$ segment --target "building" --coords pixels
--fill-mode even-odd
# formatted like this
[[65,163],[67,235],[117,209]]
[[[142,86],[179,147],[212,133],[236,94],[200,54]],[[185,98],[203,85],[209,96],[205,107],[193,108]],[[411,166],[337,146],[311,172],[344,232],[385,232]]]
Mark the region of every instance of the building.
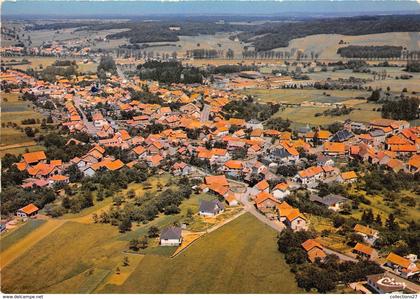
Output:
[[179,246],[182,242],[182,229],[179,227],[174,226],[170,226],[163,229],[160,236],[160,245],[163,246]]
[[370,289],[374,291],[374,293],[381,294],[416,294],[420,293],[420,287],[417,285],[411,282],[401,278],[389,272],[385,272],[385,273],[370,275],[367,276],[367,284]]
[[379,232],[376,230],[365,226],[360,224],[356,224],[354,228],[354,231],[358,234],[362,236],[365,242],[371,245],[374,245],[375,241],[379,238]]
[[378,255],[376,250],[369,246],[365,245],[361,243],[357,243],[353,249],[352,252],[359,256],[360,257],[370,260],[374,260],[378,258]]
[[315,194],[311,194],[310,198],[308,198],[312,201],[325,206],[332,210],[337,211],[341,211],[342,207],[345,202],[349,201],[349,199],[340,195],[334,194],[329,194],[323,197],[321,197]]
[[17,211],[16,215],[19,217],[24,218],[33,217],[37,215],[39,210],[39,208],[33,204],[31,203],[22,208]]
[[394,270],[395,273],[405,278],[408,278],[419,273],[420,273],[420,269],[417,267],[416,263],[411,261],[410,259],[402,257],[392,252],[387,256],[385,266],[387,266]]
[[309,261],[313,263],[318,259],[322,261],[326,258],[326,254],[323,249],[323,248],[317,241],[312,239],[308,239],[303,243],[301,244],[302,248],[306,251],[307,255]]
[[199,214],[203,216],[215,216],[224,211],[224,204],[218,200],[207,201],[203,200],[204,201],[201,201],[199,209]]

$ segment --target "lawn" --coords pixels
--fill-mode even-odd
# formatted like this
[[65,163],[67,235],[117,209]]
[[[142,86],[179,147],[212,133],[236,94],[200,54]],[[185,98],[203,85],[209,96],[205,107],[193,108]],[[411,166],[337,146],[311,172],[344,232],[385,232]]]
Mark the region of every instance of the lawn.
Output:
[[23,238],[42,225],[46,222],[45,220],[37,219],[30,219],[30,220],[17,228],[14,229],[9,232],[3,233],[1,237],[0,251],[2,252],[11,246],[19,240]]
[[249,214],[246,214],[219,229],[201,238],[184,251],[174,258],[154,255],[148,255],[144,257],[138,266],[122,286],[111,285],[106,286],[100,291],[106,293],[295,293],[300,292],[289,269],[282,256],[276,249],[276,233]]

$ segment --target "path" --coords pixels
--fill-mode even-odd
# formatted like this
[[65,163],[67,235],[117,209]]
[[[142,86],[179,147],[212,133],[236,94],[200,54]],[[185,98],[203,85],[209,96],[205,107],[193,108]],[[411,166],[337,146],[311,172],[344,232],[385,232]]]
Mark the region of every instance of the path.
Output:
[[28,235],[18,241],[0,254],[0,271],[6,266],[24,253],[41,240],[61,226],[66,221],[58,220],[48,220],[47,222],[36,229]]

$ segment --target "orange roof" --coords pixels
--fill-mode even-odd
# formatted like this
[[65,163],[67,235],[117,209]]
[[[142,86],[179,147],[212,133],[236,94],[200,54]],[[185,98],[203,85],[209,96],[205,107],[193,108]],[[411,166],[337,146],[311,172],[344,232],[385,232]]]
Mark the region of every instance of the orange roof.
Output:
[[277,184],[274,188],[273,190],[281,190],[283,191],[288,189],[288,187],[289,187],[287,182],[284,182]]
[[285,210],[292,209],[293,207],[289,205],[286,201],[284,201],[282,202],[276,206],[280,213],[282,214],[282,211]]
[[386,260],[404,268],[408,268],[410,265],[410,260],[407,259],[396,254],[392,252],[387,256]]
[[407,163],[410,166],[414,167],[418,169],[420,168],[420,155],[418,154],[413,156],[412,156]]
[[138,155],[144,154],[143,153],[147,150],[142,146],[138,146],[134,148],[133,151]]
[[154,165],[158,165],[163,159],[163,157],[158,154],[157,154],[153,156],[148,158],[153,164]]
[[332,142],[327,142],[323,145],[324,151],[330,152],[345,153],[345,145],[344,143]]
[[54,181],[67,181],[65,180],[69,179],[69,177],[62,175],[52,175],[50,179]]
[[32,163],[38,162],[41,160],[45,160],[46,158],[45,152],[43,151],[35,151],[37,152],[32,152],[23,154],[23,158],[25,162],[29,164]]
[[38,207],[31,203],[20,209],[19,210],[20,212],[24,212],[26,214],[31,214],[38,211],[39,209]]
[[417,150],[416,145],[409,144],[406,144],[402,145],[391,145],[391,151],[396,152],[417,152]]
[[353,171],[348,171],[350,172],[345,172],[341,173],[341,176],[343,180],[348,180],[357,178],[357,174]]
[[309,251],[315,247],[317,247],[321,249],[323,249],[323,248],[316,240],[312,239],[309,239],[307,240],[301,244],[304,250],[308,252]]
[[261,192],[255,196],[254,201],[257,205],[258,205],[267,200],[271,200],[277,202],[278,202],[270,193],[266,192]]
[[304,218],[302,214],[300,213],[299,209],[291,208],[293,209],[287,210],[286,209],[286,214],[284,215],[289,222],[290,220],[290,222],[297,218]]
[[61,166],[62,164],[62,160],[52,160],[51,159],[50,164],[56,166]]
[[261,181],[255,185],[256,188],[261,191],[266,189],[269,188],[269,185],[267,181],[265,180],[263,180]]
[[312,263],[316,261],[317,257],[318,258],[322,259],[326,257],[326,253],[322,250],[318,248],[314,248],[314,249],[308,252],[308,258]]
[[242,161],[234,160],[230,160],[224,163],[225,166],[231,169],[242,169]]
[[25,162],[18,162],[20,163],[15,163],[15,164],[19,171],[22,171],[26,169],[27,165]]
[[224,186],[228,186],[229,184],[225,176],[223,175],[219,175],[217,176],[209,176],[205,177],[205,184],[209,185],[218,184]]
[[396,135],[394,135],[392,136],[386,140],[386,144],[391,145],[400,145],[409,144],[409,143],[406,139]]
[[119,159],[105,163],[104,167],[105,166],[108,170],[117,170],[123,167],[124,165],[124,163],[120,160]]
[[357,243],[353,249],[357,251],[361,252],[368,255],[372,255],[373,251],[373,248],[370,247],[361,243]]
[[328,139],[331,135],[332,134],[328,131],[324,130],[321,130],[316,133],[317,138],[322,139]]
[[311,177],[316,175],[322,172],[323,172],[322,167],[318,166],[313,166],[303,170],[299,171],[298,173],[300,177]]
[[354,228],[354,231],[365,234],[365,235],[372,236],[376,234],[377,232],[377,231],[371,228],[364,226],[360,224],[356,224]]
[[212,183],[214,184],[207,185],[208,188],[216,193],[217,193],[223,196],[229,191],[229,187],[225,185],[223,185],[216,183]]

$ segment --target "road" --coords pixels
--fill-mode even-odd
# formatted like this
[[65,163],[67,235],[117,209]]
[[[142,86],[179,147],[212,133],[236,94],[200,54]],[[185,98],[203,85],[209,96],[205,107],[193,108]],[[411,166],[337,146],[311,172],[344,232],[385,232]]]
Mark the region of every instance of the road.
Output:
[[93,124],[93,122],[89,122],[85,114],[83,109],[80,106],[80,102],[81,100],[79,96],[75,96],[74,99],[75,106],[81,114],[82,118],[82,120],[88,131],[88,134],[92,135],[96,135],[97,131],[97,129]]
[[211,107],[209,105],[205,104],[202,111],[201,112],[201,116],[200,120],[201,122],[205,122],[209,120],[209,115]]
[[128,80],[125,75],[124,73],[118,65],[117,66],[117,72],[118,76],[122,78],[125,82],[128,82]]

